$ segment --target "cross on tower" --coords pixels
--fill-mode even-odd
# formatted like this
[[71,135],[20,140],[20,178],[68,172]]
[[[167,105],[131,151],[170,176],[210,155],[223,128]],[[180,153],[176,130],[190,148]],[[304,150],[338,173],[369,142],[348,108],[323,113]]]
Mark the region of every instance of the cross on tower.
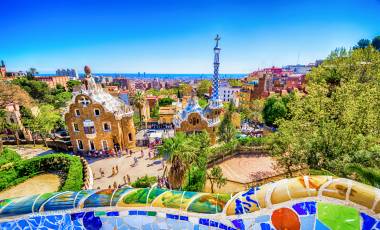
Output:
[[219,40],[222,38],[217,34],[216,38],[214,39],[216,42],[216,46],[214,47],[218,47]]
[[86,106],[90,104],[90,99],[89,101],[86,97],[82,97],[79,101],[83,106]]

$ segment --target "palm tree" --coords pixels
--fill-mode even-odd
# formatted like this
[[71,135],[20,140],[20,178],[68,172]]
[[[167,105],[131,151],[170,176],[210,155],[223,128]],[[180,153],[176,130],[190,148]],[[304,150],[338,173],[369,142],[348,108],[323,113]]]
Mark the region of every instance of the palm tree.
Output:
[[184,133],[178,133],[172,138],[166,139],[163,144],[159,147],[159,151],[160,155],[166,157],[170,163],[170,167],[168,175],[168,179],[170,184],[172,188],[181,188],[185,175],[186,171],[190,168],[192,162],[194,162],[197,156],[195,153],[196,152],[194,146],[193,147]]
[[145,96],[143,92],[139,90],[140,91],[137,91],[133,97],[132,97],[134,105],[138,108],[139,112],[140,127],[141,129],[142,119],[142,110],[145,104]]

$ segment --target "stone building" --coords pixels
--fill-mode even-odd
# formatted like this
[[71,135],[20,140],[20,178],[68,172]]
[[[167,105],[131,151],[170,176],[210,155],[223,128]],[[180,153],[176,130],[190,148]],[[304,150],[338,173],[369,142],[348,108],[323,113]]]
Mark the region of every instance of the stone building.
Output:
[[212,93],[211,97],[208,102],[208,105],[204,109],[199,106],[197,98],[193,96],[187,101],[187,105],[183,109],[178,112],[173,121],[175,128],[175,130],[179,132],[192,133],[200,132],[204,131],[208,132],[210,138],[211,144],[216,144],[216,135],[218,126],[220,123],[219,117],[222,111],[223,107],[222,102],[219,97],[219,59],[220,49],[218,44],[220,39],[219,35],[215,39],[216,41],[216,45],[214,49],[214,72],[212,86]]
[[58,85],[60,85],[66,88],[67,88],[67,82],[69,81],[69,77],[67,76],[37,76],[36,75],[35,80],[47,83],[48,87],[50,88],[54,88]]
[[90,69],[86,66],[85,69],[86,77],[83,81],[82,89],[75,95],[65,114],[65,118],[74,152],[86,152],[96,150],[124,149],[135,147],[136,133],[133,121],[133,111],[131,107],[127,105],[121,100],[104,91],[101,87],[97,85],[91,75]]

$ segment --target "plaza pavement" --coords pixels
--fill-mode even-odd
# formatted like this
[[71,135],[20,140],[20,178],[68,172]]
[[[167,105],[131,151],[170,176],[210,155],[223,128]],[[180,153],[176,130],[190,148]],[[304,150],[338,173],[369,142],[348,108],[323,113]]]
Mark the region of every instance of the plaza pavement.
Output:
[[[125,186],[123,176],[129,175],[133,183],[138,177],[142,177],[146,175],[151,176],[162,176],[163,172],[161,158],[155,159],[148,159],[148,149],[146,148],[143,149],[144,153],[143,159],[140,152],[141,148],[137,148],[133,150],[132,157],[124,155],[121,157],[109,157],[104,159],[100,159],[94,158],[88,159],[90,167],[94,175],[94,183],[93,188],[96,189],[98,188],[103,189],[108,188],[109,185],[113,186],[114,182],[118,185]],[[111,176],[112,174],[112,167],[118,165],[119,171],[115,176]],[[137,165],[133,167],[133,165],[135,155],[138,159]],[[99,169],[101,168],[105,173],[104,177],[101,176]]]

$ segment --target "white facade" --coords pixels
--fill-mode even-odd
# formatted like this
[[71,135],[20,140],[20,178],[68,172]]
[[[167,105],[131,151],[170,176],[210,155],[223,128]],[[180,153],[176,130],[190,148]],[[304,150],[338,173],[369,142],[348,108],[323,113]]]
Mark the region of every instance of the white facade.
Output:
[[219,99],[224,102],[228,102],[232,100],[235,101],[235,100],[237,96],[238,92],[240,92],[241,87],[231,87],[230,85],[226,84],[221,84],[219,87]]

